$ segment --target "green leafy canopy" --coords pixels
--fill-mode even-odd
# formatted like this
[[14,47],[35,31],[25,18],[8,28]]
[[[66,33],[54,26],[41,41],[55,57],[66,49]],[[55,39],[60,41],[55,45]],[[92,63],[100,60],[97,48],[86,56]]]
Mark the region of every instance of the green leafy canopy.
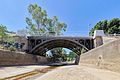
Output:
[[59,22],[58,18],[56,17],[58,16],[54,16],[51,18],[49,18],[47,13],[46,10],[44,10],[39,6],[36,4],[30,4],[28,7],[28,11],[31,16],[32,17],[26,17],[26,22],[28,26],[27,27],[28,31],[30,35],[41,35],[48,34],[49,36],[50,33],[54,33],[56,35],[61,35],[62,31],[66,31],[67,25],[63,22]]
[[105,34],[112,34],[117,33],[115,34],[120,34],[120,19],[118,18],[114,18],[111,20],[106,20],[100,21],[90,30],[89,35],[92,36],[93,36],[95,30],[104,30]]

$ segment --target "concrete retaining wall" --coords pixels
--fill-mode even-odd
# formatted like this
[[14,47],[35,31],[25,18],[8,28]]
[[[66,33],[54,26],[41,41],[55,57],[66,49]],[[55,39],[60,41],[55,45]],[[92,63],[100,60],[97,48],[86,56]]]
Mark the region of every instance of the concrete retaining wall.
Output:
[[101,37],[103,38],[103,44],[105,44],[113,41],[119,39],[116,37],[105,36]]
[[36,64],[44,64],[48,62],[47,59],[47,58],[39,56],[29,54],[23,53],[12,52],[8,51],[0,50],[0,66],[5,65],[23,65]]
[[102,58],[100,66],[101,68],[110,70],[118,72],[120,72],[120,39],[116,40],[115,40],[111,42],[107,43],[92,50],[90,50],[90,51],[86,53],[81,55],[80,63],[89,64],[96,65],[97,67],[96,63],[97,64],[99,60],[98,57],[101,56],[102,56]]
[[110,59],[119,58],[120,56],[120,40],[115,40],[111,42],[98,47],[94,49],[89,51],[89,52],[86,53],[81,55],[81,60],[84,59],[97,59],[99,55],[102,55],[104,59]]

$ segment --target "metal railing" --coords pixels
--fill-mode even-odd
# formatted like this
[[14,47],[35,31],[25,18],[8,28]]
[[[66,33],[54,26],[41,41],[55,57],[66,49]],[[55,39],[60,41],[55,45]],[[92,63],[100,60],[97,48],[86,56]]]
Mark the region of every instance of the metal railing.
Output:
[[115,37],[120,37],[120,34],[105,34],[106,36]]

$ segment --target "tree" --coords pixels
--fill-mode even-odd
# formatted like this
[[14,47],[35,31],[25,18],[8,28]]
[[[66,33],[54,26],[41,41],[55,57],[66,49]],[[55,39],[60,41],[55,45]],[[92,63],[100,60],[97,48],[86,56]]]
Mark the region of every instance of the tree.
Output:
[[66,61],[67,59],[67,52],[63,49],[65,48],[55,48],[51,50],[52,56],[51,58],[53,62],[60,61]]
[[[36,4],[30,4],[28,7],[28,11],[31,16],[32,17],[26,17],[26,22],[28,26],[27,27],[27,28],[29,35],[45,35],[50,36],[50,35],[54,36],[57,35],[61,35],[63,31],[66,31],[67,25],[63,22],[59,22],[58,18],[56,17],[58,16],[53,16],[52,18],[48,17],[48,15],[46,11],[47,10],[42,9],[41,7]],[[61,54],[62,50],[61,47],[60,49],[57,49],[51,50],[51,54],[52,53],[54,57],[52,58],[60,58],[58,57],[63,55]],[[57,52],[57,56],[56,54]],[[43,54],[42,56],[44,56]]]
[[28,10],[31,16],[31,18],[26,17],[26,22],[28,25],[27,30],[28,28],[28,33],[31,35],[41,35],[48,34],[48,35],[52,33],[54,33],[56,35],[60,35],[62,31],[65,31],[67,26],[65,23],[61,22],[59,22],[58,18],[55,16],[52,17],[54,18],[49,18],[47,14],[46,10],[44,10],[39,6],[36,4],[31,4],[28,6]]
[[71,51],[70,53],[69,51],[68,57],[68,61],[72,61],[76,58],[77,54],[75,52]]
[[61,22],[59,22],[57,17],[55,16],[54,15],[52,19],[48,19],[48,23],[47,30],[49,33],[49,34],[54,33],[56,35],[61,35],[62,33],[62,31],[66,31],[67,25],[65,23]]
[[47,23],[45,21],[47,20],[45,20],[47,15],[45,10],[42,10],[41,7],[40,7],[36,4],[31,4],[28,6],[28,10],[30,14],[32,17],[32,19],[31,19],[27,17],[26,18],[26,22],[28,25],[28,27],[27,28],[30,35],[40,35],[45,32],[45,28],[44,30],[45,26],[44,28],[45,24],[43,23]]
[[90,30],[89,35],[93,36],[95,30],[104,30],[105,34],[112,34],[117,33],[115,34],[120,34],[120,19],[118,18],[113,18],[113,19],[108,21],[108,20],[99,21],[94,27]]
[[3,42],[5,37],[7,36],[7,27],[1,24],[0,27],[0,34],[1,42]]

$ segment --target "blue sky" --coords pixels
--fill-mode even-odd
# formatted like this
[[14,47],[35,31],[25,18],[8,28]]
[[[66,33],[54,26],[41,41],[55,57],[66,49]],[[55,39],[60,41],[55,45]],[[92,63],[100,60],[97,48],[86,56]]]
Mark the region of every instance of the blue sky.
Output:
[[[54,16],[54,15],[58,17],[61,22],[65,22],[68,25],[67,30],[64,34],[67,35],[87,36],[88,34],[89,29],[93,27],[97,22],[101,20],[108,19],[108,20],[114,18],[120,18],[120,0],[1,0],[0,3],[0,24],[6,25],[10,31],[17,31],[18,29],[22,29],[26,27],[27,25],[25,21],[26,16],[30,16],[28,13],[27,8],[29,4],[37,3],[39,5],[44,9],[45,9],[50,17]],[[90,26],[88,25],[91,24]]]

